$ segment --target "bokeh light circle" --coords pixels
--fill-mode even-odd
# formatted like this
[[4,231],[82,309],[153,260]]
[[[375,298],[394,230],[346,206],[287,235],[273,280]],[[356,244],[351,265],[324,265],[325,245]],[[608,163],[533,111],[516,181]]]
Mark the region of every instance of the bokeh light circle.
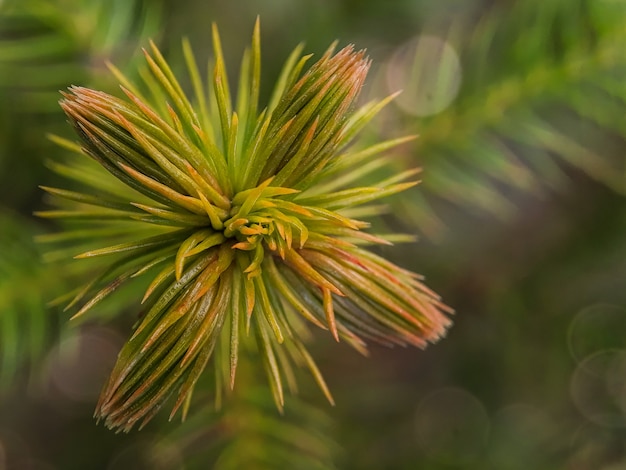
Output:
[[623,447],[623,433],[621,429],[616,429],[600,427],[593,423],[588,422],[573,431],[568,448],[564,449],[568,456],[566,465],[562,468],[573,469],[614,470],[618,469],[622,470],[626,469],[626,466],[622,455],[621,462],[616,460]]
[[447,108],[455,99],[459,91],[462,79],[462,68],[457,52],[449,43],[439,37],[427,35],[421,35],[397,49],[388,62],[386,72],[387,85],[391,93],[402,89],[401,95],[395,99],[395,103],[409,114],[422,117],[436,114]]
[[571,322],[568,329],[568,347],[573,358],[578,363],[592,354],[602,350],[619,349],[626,349],[626,308],[609,304],[596,304],[579,311]]
[[49,354],[47,360],[47,373],[49,382],[64,398],[75,402],[86,403],[94,403],[98,397],[108,375],[112,369],[123,340],[115,331],[104,327],[88,327],[90,328],[77,329],[63,339],[59,343]]
[[572,400],[577,409],[589,420],[598,425],[608,427],[626,427],[626,350],[604,350],[591,354],[580,362],[571,377],[570,389]]

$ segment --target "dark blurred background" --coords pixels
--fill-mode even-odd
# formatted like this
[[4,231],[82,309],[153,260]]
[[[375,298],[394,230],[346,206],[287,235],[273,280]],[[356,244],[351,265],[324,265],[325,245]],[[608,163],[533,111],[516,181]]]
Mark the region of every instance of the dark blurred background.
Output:
[[[175,67],[181,64],[180,37],[188,36],[199,58],[210,56],[210,24],[217,22],[232,80],[257,15],[261,17],[264,96],[290,51],[301,41],[318,57],[334,39],[367,49],[374,63],[364,95],[381,98],[401,88],[403,92],[366,131],[365,141],[417,133],[420,138],[397,151],[398,168],[423,167],[421,186],[395,197],[380,226],[421,237],[419,242],[381,249],[383,255],[421,274],[456,312],[448,337],[425,351],[372,347],[369,359],[317,333],[312,350],[336,397],[336,407],[329,407],[307,377],[302,380],[302,398],[285,413],[303,457],[289,468],[326,468],[357,469],[527,469],[626,470],[626,46],[626,0],[305,0],[220,1],[202,0],[0,0],[0,469],[117,469],[288,468],[271,462],[250,467],[222,457],[229,431],[211,411],[183,425],[163,419],[128,435],[115,435],[91,419],[98,393],[137,314],[117,315],[133,291],[103,306],[98,319],[67,328],[68,315],[46,302],[72,287],[50,258],[41,261],[44,250],[32,237],[53,232],[54,226],[31,215],[45,205],[38,184],[57,184],[47,165],[64,155],[46,136],[51,133],[73,138],[57,103],[60,91],[73,83],[113,91],[115,84],[104,63],[110,60],[132,78],[142,47],[153,37]],[[264,449],[263,436],[271,440],[276,412],[269,408],[270,420],[238,444],[243,455],[250,442]],[[322,435],[309,441],[296,430],[317,426]],[[254,408],[265,396],[250,389],[247,406]]]

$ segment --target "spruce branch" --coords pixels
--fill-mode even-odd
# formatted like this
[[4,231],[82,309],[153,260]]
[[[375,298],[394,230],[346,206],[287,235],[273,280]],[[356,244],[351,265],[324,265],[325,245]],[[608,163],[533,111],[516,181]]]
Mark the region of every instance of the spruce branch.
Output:
[[[12,111],[20,113],[49,114],[58,113],[58,90],[77,80],[94,82],[101,79],[105,61],[123,58],[126,53],[124,49],[130,42],[141,40],[157,33],[161,14],[159,2],[140,0],[71,0],[59,2],[43,2],[39,0],[6,0],[0,7],[0,95],[5,100],[14,104]],[[101,20],[109,17],[109,21]]]
[[[221,404],[218,414],[208,406],[190,416],[185,425],[168,431],[165,436],[166,441],[176,442],[185,456],[185,463],[192,467],[208,467],[222,470],[246,468],[271,469],[276,468],[333,469],[343,453],[341,447],[335,440],[336,424],[326,409],[313,406],[297,395],[286,397],[286,409],[283,415],[277,415],[274,405],[271,391],[259,384],[260,375],[255,358],[250,354],[242,354],[237,386],[229,395],[228,400]],[[295,375],[290,386],[296,388]],[[201,398],[206,397],[206,391]]]
[[[626,192],[624,181],[626,162],[621,154],[612,151],[606,142],[617,138],[626,138],[626,123],[623,117],[626,106],[623,83],[626,60],[622,45],[626,39],[623,7],[616,2],[597,2],[593,0],[554,1],[548,5],[539,0],[530,0],[510,5],[497,5],[476,17],[460,18],[447,31],[451,43],[455,45],[464,68],[459,94],[451,105],[440,113],[417,119],[413,116],[398,115],[408,131],[419,133],[412,152],[427,169],[422,192],[403,202],[414,203],[403,210],[431,236],[436,236],[444,225],[430,205],[439,198],[470,209],[477,209],[506,218],[516,213],[516,200],[521,193],[539,193],[567,188],[571,174],[581,173],[621,194]],[[428,66],[416,56],[412,70],[420,70]]]
[[[372,202],[415,185],[413,170],[370,186],[361,186],[364,173],[358,168],[373,163],[389,166],[392,161],[382,153],[405,140],[400,138],[363,150],[353,146],[356,135],[389,100],[367,104],[357,112],[353,109],[371,62],[351,45],[335,52],[335,44],[307,70],[299,47],[287,62],[267,107],[260,106],[260,28],[257,20],[249,50],[244,55],[236,103],[232,101],[217,28],[213,27],[214,57],[205,83],[188,44],[183,46],[194,95],[189,97],[154,43],[144,53],[151,74],[146,77],[147,94],[116,70],[122,84],[122,98],[75,85],[62,95],[61,106],[81,140],[81,151],[110,173],[99,181],[63,166],[63,173],[85,187],[84,192],[44,187],[60,208],[39,213],[44,217],[72,220],[79,227],[74,240],[84,251],[74,253],[74,258],[98,260],[102,267],[101,274],[81,288],[69,304],[79,318],[130,279],[152,272],[154,277],[143,298],[145,313],[123,348],[97,405],[96,417],[112,428],[128,432],[135,424],[145,425],[172,396],[175,400],[170,418],[180,409],[185,417],[194,387],[212,357],[216,358],[215,377],[219,395],[235,386],[240,348],[254,348],[263,363],[277,408],[284,406],[283,381],[291,382],[293,364],[308,368],[330,402],[333,398],[304,343],[310,323],[327,330],[336,339],[364,352],[367,340],[389,345],[425,346],[445,335],[450,311],[417,276],[366,250],[362,245],[389,243],[385,238],[366,233],[369,223],[345,215],[356,207],[378,211]],[[115,232],[113,237],[101,237],[103,228]]]
[[59,277],[48,276],[46,270],[41,268],[39,247],[34,244],[32,239],[37,228],[12,212],[0,209],[0,243],[2,247],[0,251],[0,391],[14,384],[16,378],[25,375],[21,372],[25,370],[37,371],[37,365],[50,341],[50,331],[54,324],[46,305],[46,298],[56,294],[63,287]]

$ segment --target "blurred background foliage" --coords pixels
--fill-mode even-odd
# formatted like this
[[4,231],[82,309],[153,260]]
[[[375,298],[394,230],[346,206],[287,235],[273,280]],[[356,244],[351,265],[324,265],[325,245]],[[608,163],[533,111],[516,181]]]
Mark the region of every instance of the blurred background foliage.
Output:
[[[286,0],[0,0],[0,469],[344,468],[349,469],[621,469],[626,467],[626,73],[626,1],[622,0],[323,0],[294,2]],[[200,58],[210,55],[210,22],[219,23],[228,68],[235,70],[257,14],[262,18],[263,91],[267,95],[285,57],[299,42],[318,55],[335,39],[367,48],[374,62],[366,94],[381,97],[399,89],[405,90],[368,131],[364,140],[418,134],[420,138],[397,151],[398,168],[422,166],[422,185],[394,198],[382,223],[393,229],[421,236],[420,242],[381,249],[386,257],[427,276],[428,283],[458,312],[447,339],[425,351],[373,348],[367,360],[322,335],[315,336],[314,352],[335,396],[336,407],[327,406],[314,385],[303,380],[299,398],[289,398],[284,419],[272,407],[266,390],[257,386],[254,358],[248,358],[246,378],[218,412],[209,406],[210,386],[199,387],[196,410],[184,425],[159,420],[140,432],[116,436],[90,419],[99,390],[138,314],[123,307],[138,293],[131,291],[101,307],[102,320],[68,327],[63,312],[47,303],[71,287],[70,278],[89,266],[68,272],[53,259],[41,260],[42,246],[32,241],[55,230],[31,214],[44,206],[38,184],[54,185],[49,161],[63,162],[65,152],[46,137],[51,133],[73,138],[57,104],[59,90],[75,84],[112,90],[113,80],[105,65],[110,60],[128,75],[148,38],[154,39],[174,64],[180,62],[180,38],[187,35]]]

